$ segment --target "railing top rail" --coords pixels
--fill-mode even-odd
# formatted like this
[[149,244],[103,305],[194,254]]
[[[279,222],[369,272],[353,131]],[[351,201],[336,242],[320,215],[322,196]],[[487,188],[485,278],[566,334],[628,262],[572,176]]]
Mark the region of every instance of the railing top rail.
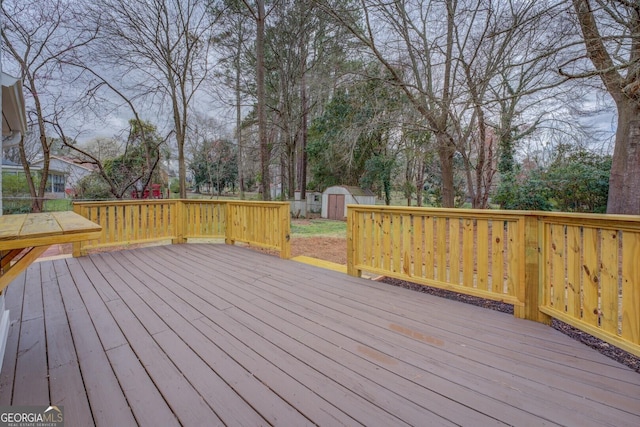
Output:
[[583,219],[629,222],[636,222],[640,223],[640,215],[605,214],[581,213],[557,212],[537,211],[533,211],[530,213],[541,217],[558,218]]
[[128,199],[124,200],[114,200],[92,201],[73,201],[74,205],[89,207],[93,206],[116,205],[143,204],[161,204],[181,202],[191,204],[229,204],[253,206],[265,206],[278,207],[288,205],[290,202],[283,202],[271,201],[267,202],[261,201],[234,200],[230,199],[218,200],[220,199]]
[[379,211],[391,213],[401,213],[405,212],[419,214],[427,214],[463,217],[492,217],[497,218],[510,217],[531,216],[538,217],[539,219],[574,222],[578,221],[592,223],[599,222],[627,224],[638,224],[640,227],[640,216],[636,215],[602,214],[537,211],[504,210],[484,209],[439,208],[431,207],[408,207],[392,206],[370,205],[360,205],[350,204],[346,207],[358,211]]
[[640,231],[640,216],[626,215],[598,214],[584,214],[562,213],[549,213],[545,212],[539,214],[538,219],[546,223],[550,223],[564,225],[583,226],[602,229],[629,231],[637,232]]
[[196,204],[196,203],[225,204],[229,202],[231,200],[225,199],[171,199],[173,200],[177,200],[184,203]]
[[73,206],[92,207],[102,206],[109,205],[134,205],[143,203],[146,204],[160,204],[175,203],[180,199],[128,199],[126,200],[114,200],[92,201],[85,201],[73,202]]
[[385,206],[377,205],[357,205],[349,204],[346,208],[360,212],[374,212],[397,213],[408,213],[416,215],[428,215],[452,217],[463,217],[503,219],[509,219],[514,220],[527,215],[531,215],[531,211],[519,211],[470,209],[448,208],[416,207]]
[[201,203],[214,202],[230,204],[236,205],[253,206],[260,206],[275,207],[288,206],[290,202],[270,201],[260,201],[238,200],[229,199],[221,200],[199,199],[183,199],[182,202],[185,203]]

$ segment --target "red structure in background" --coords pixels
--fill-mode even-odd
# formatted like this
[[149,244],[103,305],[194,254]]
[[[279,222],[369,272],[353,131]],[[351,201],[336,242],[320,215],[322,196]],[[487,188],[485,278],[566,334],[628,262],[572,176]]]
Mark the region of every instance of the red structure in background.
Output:
[[159,184],[152,184],[152,197],[157,199],[158,198],[162,198],[161,185]]
[[152,184],[150,191],[147,187],[143,191],[141,195],[135,187],[130,194],[133,199],[149,199],[147,198],[160,199],[164,197],[161,190],[161,184]]

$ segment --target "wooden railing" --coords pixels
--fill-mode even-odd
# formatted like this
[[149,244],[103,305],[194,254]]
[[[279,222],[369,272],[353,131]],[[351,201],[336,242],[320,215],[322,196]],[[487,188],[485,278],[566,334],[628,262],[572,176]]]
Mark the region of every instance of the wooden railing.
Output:
[[542,298],[540,310],[545,313],[630,352],[640,356],[640,217],[602,215],[581,215],[538,213],[541,244],[541,286]]
[[561,214],[541,212],[409,208],[351,205],[348,209],[348,273],[356,276],[365,271],[476,296],[514,304],[514,316],[547,323],[554,317],[635,354],[640,356],[640,218],[627,216]]
[[120,247],[166,241],[179,244],[184,243],[189,239],[224,239],[226,243],[243,242],[278,251],[282,258],[290,258],[290,245],[289,240],[290,228],[288,204],[283,202],[259,202],[195,199],[167,199],[163,200],[141,200],[86,202],[74,203],[74,211],[79,214],[102,226],[102,233],[100,238],[75,244],[73,251],[75,257],[92,250],[114,247]]
[[283,258],[290,258],[290,210],[288,202],[248,202],[240,203],[230,201],[227,205],[227,226],[226,239],[229,244],[236,241],[257,244],[263,247],[279,250]]

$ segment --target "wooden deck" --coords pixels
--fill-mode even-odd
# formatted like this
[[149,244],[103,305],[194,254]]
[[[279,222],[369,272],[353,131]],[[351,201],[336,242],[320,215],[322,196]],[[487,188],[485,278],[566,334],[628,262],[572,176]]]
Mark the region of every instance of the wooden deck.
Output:
[[63,404],[68,426],[187,425],[280,426],[321,425],[506,425],[640,426],[640,375],[548,327],[508,315],[314,267],[231,246],[190,244],[147,248],[35,263],[7,288],[6,301],[13,321],[0,380],[0,405],[37,404]]

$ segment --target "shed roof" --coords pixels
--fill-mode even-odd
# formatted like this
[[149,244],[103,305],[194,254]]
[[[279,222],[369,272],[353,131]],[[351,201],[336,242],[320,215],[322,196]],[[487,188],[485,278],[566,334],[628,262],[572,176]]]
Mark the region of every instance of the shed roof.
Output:
[[345,189],[353,196],[375,196],[375,194],[369,189],[364,189],[360,187],[354,186],[339,185],[337,186],[333,186],[326,189],[325,192],[329,191],[332,188],[339,187]]

